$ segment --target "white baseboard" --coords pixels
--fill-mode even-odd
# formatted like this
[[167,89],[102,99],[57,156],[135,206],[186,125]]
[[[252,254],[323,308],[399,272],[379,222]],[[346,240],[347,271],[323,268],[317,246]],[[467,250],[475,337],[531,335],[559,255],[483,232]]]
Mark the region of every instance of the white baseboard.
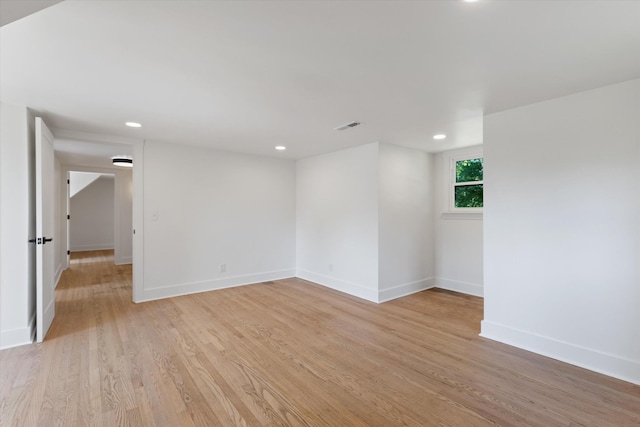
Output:
[[121,265],[132,264],[132,257],[121,257],[123,258],[119,258],[115,261],[115,265]]
[[50,329],[52,323],[55,316],[55,299],[52,299],[49,303],[43,310],[43,317],[42,326],[47,329],[45,331],[44,329],[43,340]]
[[295,273],[295,269],[289,269],[277,271],[260,273],[216,279],[198,282],[179,284],[159,288],[143,289],[141,293],[142,298],[135,300],[136,303],[186,295],[191,294],[240,286],[294,277]]
[[54,280],[54,289],[57,288],[58,285],[64,268],[62,264],[59,264],[56,269],[56,271],[54,275],[55,279]]
[[302,279],[307,280],[326,287],[357,297],[373,302],[378,302],[378,293],[377,289],[372,289],[359,284],[354,283],[308,271],[297,269],[295,276]]
[[33,343],[35,338],[35,312],[34,312],[27,326],[23,328],[18,328],[0,332],[0,350],[11,348]]
[[74,252],[92,251],[97,250],[113,250],[114,248],[114,244],[112,243],[106,243],[102,244],[79,245],[71,246],[69,251]]
[[494,322],[483,320],[481,324],[481,331],[480,336],[510,345],[602,374],[640,385],[640,361],[635,361],[565,342],[548,337],[513,328]]
[[482,297],[484,296],[483,289],[482,285],[466,282],[453,280],[444,278],[435,278],[435,287],[442,289],[458,292],[475,296]]
[[406,296],[425,290],[429,289],[434,287],[434,278],[427,278],[422,280],[408,283],[393,287],[394,288],[385,289],[378,292],[378,302],[380,303]]

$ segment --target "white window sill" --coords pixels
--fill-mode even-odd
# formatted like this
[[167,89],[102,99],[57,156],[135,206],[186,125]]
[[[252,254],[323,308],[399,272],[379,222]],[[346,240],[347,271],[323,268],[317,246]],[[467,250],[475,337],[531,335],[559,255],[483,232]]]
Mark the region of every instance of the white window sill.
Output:
[[441,214],[441,218],[445,220],[483,220],[483,212],[445,212]]

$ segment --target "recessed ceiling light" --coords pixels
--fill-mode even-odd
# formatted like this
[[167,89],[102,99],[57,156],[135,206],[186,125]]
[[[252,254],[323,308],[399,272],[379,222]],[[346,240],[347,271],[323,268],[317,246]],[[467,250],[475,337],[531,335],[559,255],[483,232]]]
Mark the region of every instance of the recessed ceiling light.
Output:
[[139,123],[133,122],[126,122],[125,125],[129,127],[137,128],[141,128],[139,127],[143,126]]
[[436,140],[442,140],[446,138],[446,135],[444,134],[437,134],[433,136],[433,139]]
[[464,2],[471,3],[477,2],[479,0],[463,0]]
[[286,150],[286,147],[282,145],[279,145],[275,146],[276,151],[277,150],[281,150],[280,151]]

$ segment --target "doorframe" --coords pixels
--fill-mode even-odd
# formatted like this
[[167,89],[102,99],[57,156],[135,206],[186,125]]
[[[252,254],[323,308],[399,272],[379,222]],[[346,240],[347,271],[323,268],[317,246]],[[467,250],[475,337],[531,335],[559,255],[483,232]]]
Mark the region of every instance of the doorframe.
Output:
[[70,190],[70,171],[67,170],[65,174],[66,176],[66,219],[65,223],[66,235],[66,265],[65,269],[68,269],[70,266],[70,197],[71,199]]
[[[136,303],[143,301],[144,283],[144,235],[144,184],[144,152],[145,140],[104,135],[98,135],[79,131],[51,128],[55,139],[67,139],[97,143],[130,145],[133,149],[133,156],[134,165],[132,172],[132,182],[133,186],[132,197],[132,272],[132,301]],[[103,171],[108,174],[119,168],[103,168],[64,164],[61,169],[67,172],[71,170],[82,171],[83,167],[87,171]],[[67,228],[69,223],[65,223]]]
[[133,198],[132,202],[133,216],[132,220],[133,236],[132,240],[133,244],[132,263],[132,299],[135,304],[143,301],[144,287],[144,156],[145,140],[133,142],[133,154],[134,164],[132,173],[133,187]]

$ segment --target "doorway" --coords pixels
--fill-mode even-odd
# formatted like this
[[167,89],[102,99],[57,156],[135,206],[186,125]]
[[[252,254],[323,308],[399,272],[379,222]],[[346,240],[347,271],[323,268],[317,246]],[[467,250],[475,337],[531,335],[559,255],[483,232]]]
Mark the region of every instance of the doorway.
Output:
[[130,170],[114,171],[108,172],[83,168],[83,170],[71,170],[67,171],[66,229],[67,233],[67,267],[69,267],[71,253],[100,250],[110,250],[114,252],[113,258],[115,265],[132,264],[132,175]]
[[117,213],[115,209],[115,174],[91,172],[68,171],[68,190],[69,194],[67,216],[68,221],[67,234],[67,253],[69,258],[71,253],[101,250],[115,250],[115,235],[114,220]]
[[[142,240],[142,193],[144,141],[140,140],[91,134],[67,130],[57,130],[54,145],[59,174],[56,172],[56,182],[60,184],[56,206],[59,220],[56,224],[59,228],[58,236],[63,244],[60,248],[62,270],[68,268],[70,264],[69,256],[70,252],[68,231],[70,231],[67,217],[69,213],[68,172],[87,172],[114,175],[113,238],[113,263],[117,265],[130,265],[133,271],[132,286],[134,303],[140,301],[143,275],[142,264],[143,255]],[[126,157],[134,160],[136,165],[129,163],[127,168],[115,163],[112,159]]]

